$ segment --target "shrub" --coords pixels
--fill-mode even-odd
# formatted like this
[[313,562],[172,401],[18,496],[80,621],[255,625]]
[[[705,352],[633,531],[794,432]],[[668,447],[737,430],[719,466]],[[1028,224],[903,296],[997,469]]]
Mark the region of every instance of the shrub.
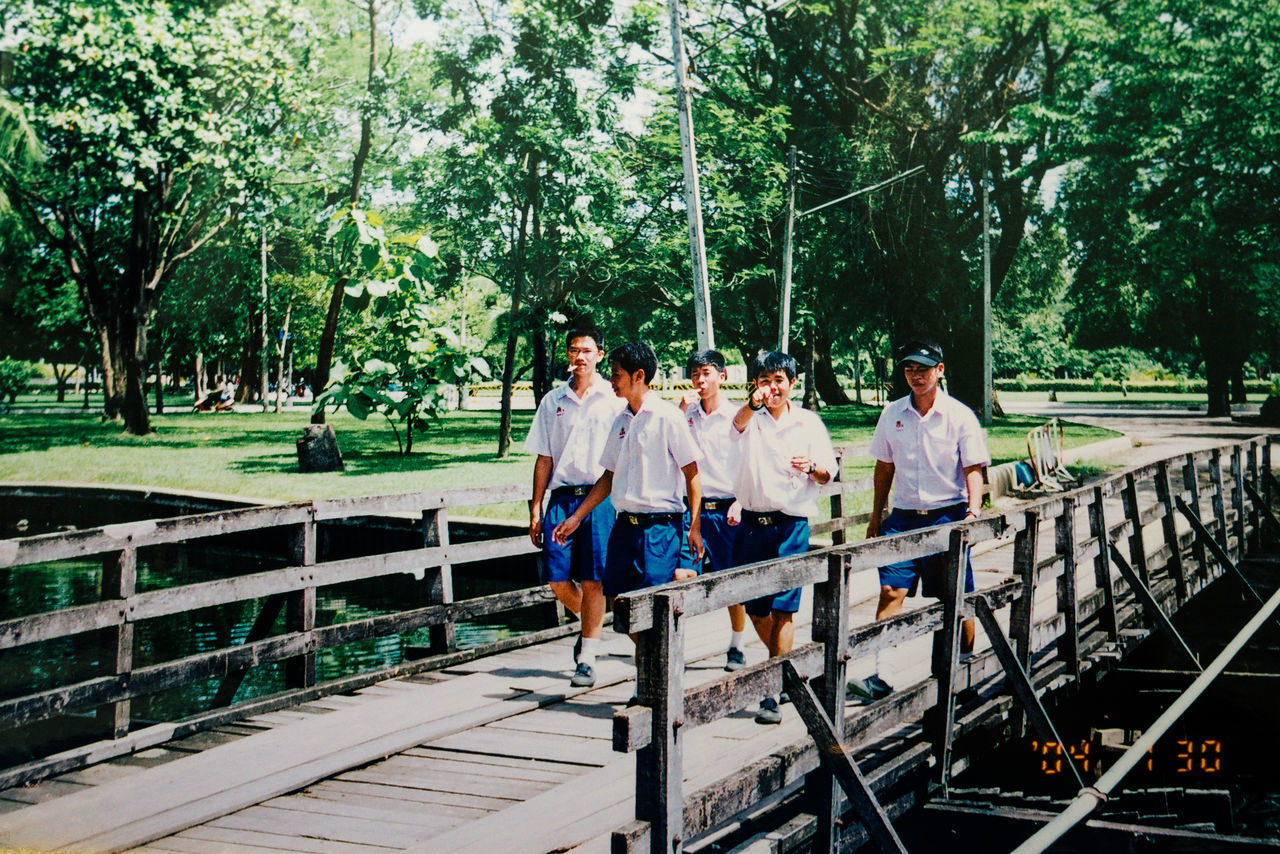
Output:
[[16,401],[16,396],[26,390],[34,373],[33,366],[27,362],[10,358],[0,359],[0,399],[12,404]]

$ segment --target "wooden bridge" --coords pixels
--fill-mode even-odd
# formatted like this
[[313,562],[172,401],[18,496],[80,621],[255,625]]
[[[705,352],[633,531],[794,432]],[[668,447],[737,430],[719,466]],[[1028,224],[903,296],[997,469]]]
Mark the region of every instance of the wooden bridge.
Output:
[[[638,634],[635,659],[623,634],[607,639],[593,689],[569,688],[571,627],[555,627],[477,650],[456,650],[454,623],[547,600],[541,587],[454,602],[452,577],[474,561],[530,552],[527,536],[450,545],[448,509],[523,498],[524,487],[264,506],[0,541],[0,564],[11,572],[46,561],[103,556],[102,601],[0,622],[0,650],[96,630],[110,635],[112,656],[99,676],[0,701],[0,727],[10,729],[81,710],[99,716],[102,739],[0,772],[0,847],[47,851],[264,852],[698,851],[738,833],[737,850],[846,849],[870,840],[895,851],[892,819],[941,790],[982,748],[1052,724],[1038,699],[1070,694],[1155,631],[1176,634],[1166,618],[1242,557],[1274,520],[1261,495],[1270,492],[1270,442],[1258,438],[1153,463],[977,521],[851,544],[844,533],[864,519],[841,510],[859,482],[830,485],[832,520],[813,526],[833,543],[808,553],[629,594],[614,603],[613,629]],[[138,550],[250,530],[283,538],[290,558],[286,567],[167,589],[136,591]],[[243,642],[177,660],[135,666],[134,626],[161,616],[248,599],[260,603],[258,619]],[[796,649],[778,660],[749,648],[750,667],[723,673],[726,605],[799,585],[811,585],[812,619],[798,621]],[[433,601],[383,616],[325,626],[316,623],[317,588],[425,569]],[[947,594],[880,623],[873,620],[877,566],[892,560],[946,551],[950,570]],[[409,513],[420,520],[421,548],[320,561],[316,531],[341,519]],[[316,683],[317,650],[432,627],[433,655],[383,670]],[[131,699],[209,678],[221,680],[213,708],[190,717],[131,729]],[[878,652],[897,691],[869,706],[845,706],[846,666]],[[247,672],[269,662],[285,662],[287,690],[272,696],[231,702]],[[758,699],[785,687],[793,699],[780,726],[757,726],[751,717]],[[959,621],[974,613],[983,621],[976,655],[962,662],[958,654]],[[753,838],[744,828],[770,828],[771,809],[800,793],[805,808]],[[973,559],[979,590],[966,596],[957,583],[967,555]]]

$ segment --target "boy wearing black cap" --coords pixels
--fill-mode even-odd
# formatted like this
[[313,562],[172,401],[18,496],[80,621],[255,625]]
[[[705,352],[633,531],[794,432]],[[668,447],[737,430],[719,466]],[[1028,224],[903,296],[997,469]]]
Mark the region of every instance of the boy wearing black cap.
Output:
[[[884,407],[869,449],[876,462],[873,477],[873,505],[866,535],[869,539],[979,517],[983,492],[982,468],[990,463],[983,429],[973,411],[938,387],[945,370],[942,348],[932,340],[914,340],[901,349],[898,364],[912,393]],[[934,557],[908,560],[879,569],[881,588],[876,618],[881,619],[899,614],[909,591],[919,579],[925,596],[937,596],[939,562]],[[865,701],[879,699],[893,691],[876,673],[864,680],[849,683],[851,696]],[[974,639],[974,621],[968,618],[962,628],[962,651],[971,652]],[[974,591],[972,566],[966,567],[965,592]],[[886,514],[891,485],[894,493],[894,508]]]

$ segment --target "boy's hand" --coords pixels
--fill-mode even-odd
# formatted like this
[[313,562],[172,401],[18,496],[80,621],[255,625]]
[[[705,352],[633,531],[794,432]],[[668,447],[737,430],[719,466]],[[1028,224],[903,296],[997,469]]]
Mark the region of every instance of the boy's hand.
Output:
[[695,524],[690,527],[688,534],[688,540],[696,563],[700,563],[703,559],[704,555],[704,547],[700,532],[700,527]]
[[792,469],[807,476],[814,470],[814,466],[812,462],[808,457],[802,456],[794,456],[790,458],[790,462]]
[[699,404],[700,400],[699,392],[695,389],[691,389],[683,394],[680,405],[681,411],[686,411],[690,408]]
[[755,408],[759,408],[765,406],[770,396],[770,391],[768,387],[764,386],[757,386],[752,392],[749,399],[750,404]]
[[733,526],[740,524],[742,517],[742,507],[739,501],[734,500],[726,512],[726,521],[728,525]]
[[543,529],[540,508],[535,505],[531,510],[529,533],[530,538],[535,547],[541,548],[543,544]]
[[866,539],[871,539],[879,536],[881,521],[881,513],[873,509],[870,515],[865,536]]
[[576,512],[557,526],[552,534],[552,538],[557,544],[562,546],[566,544],[569,538],[578,527],[581,521]]

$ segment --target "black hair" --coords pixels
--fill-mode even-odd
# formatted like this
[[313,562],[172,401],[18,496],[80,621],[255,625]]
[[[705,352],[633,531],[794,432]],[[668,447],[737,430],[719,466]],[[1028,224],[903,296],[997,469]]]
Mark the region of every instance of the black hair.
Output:
[[572,345],[573,341],[580,338],[588,337],[592,339],[597,347],[602,350],[604,349],[604,341],[598,328],[588,325],[582,325],[570,329],[566,334],[565,342],[566,348]]
[[763,351],[756,356],[752,366],[752,378],[756,379],[763,375],[768,375],[780,370],[785,372],[789,380],[794,382],[797,375],[797,364],[794,358],[788,354],[777,351]]
[[612,350],[609,355],[609,363],[616,363],[629,375],[641,370],[645,372],[645,384],[652,384],[657,371],[658,363],[656,353],[651,345],[643,341],[631,341],[617,347]]
[[721,352],[711,349],[695,352],[690,356],[687,365],[688,372],[691,377],[703,366],[710,366],[720,373],[725,373],[725,358]]

